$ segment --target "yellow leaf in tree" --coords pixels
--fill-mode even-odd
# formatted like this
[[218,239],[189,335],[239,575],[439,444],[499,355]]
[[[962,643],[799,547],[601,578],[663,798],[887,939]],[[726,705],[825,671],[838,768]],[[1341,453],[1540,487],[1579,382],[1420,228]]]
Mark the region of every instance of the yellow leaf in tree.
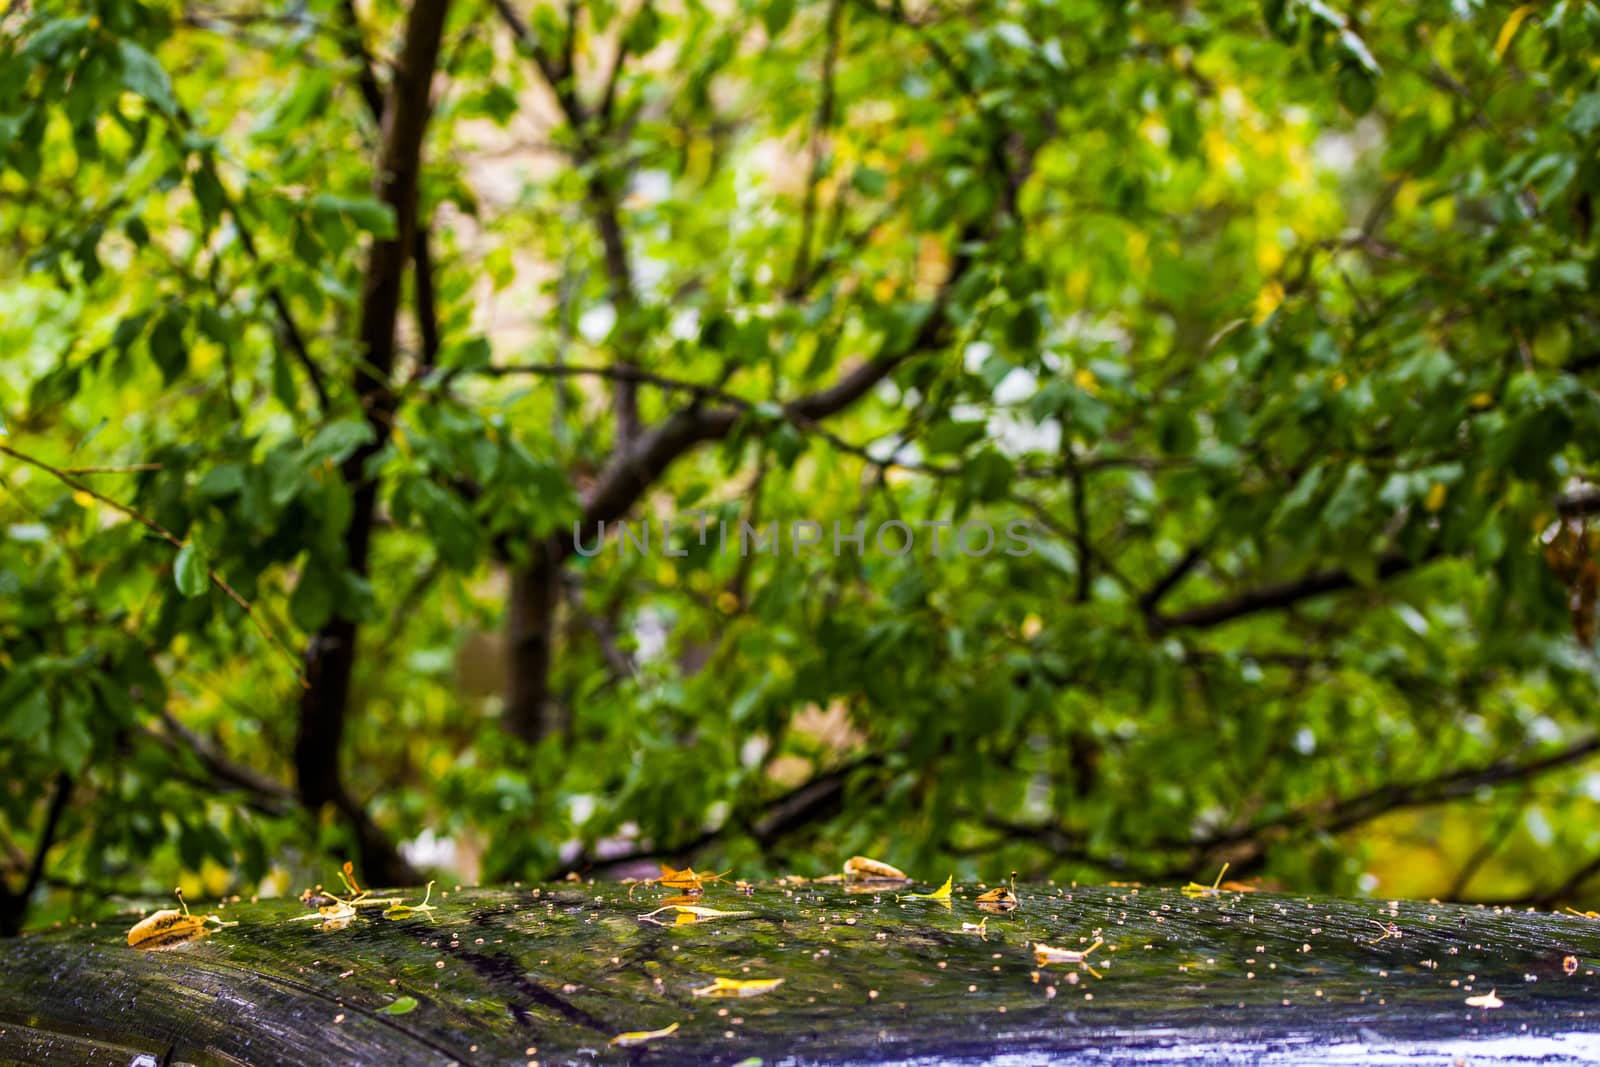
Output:
[[1285,293],[1281,284],[1274,280],[1267,283],[1259,292],[1254,303],[1253,320],[1257,323],[1263,322],[1273,314],[1285,298]]
[[675,1022],[664,1028],[648,1031],[634,1031],[621,1033],[611,1039],[610,1044],[621,1047],[626,1047],[642,1045],[651,1041],[669,1037],[679,1029],[679,1024]]
[[717,977],[710,985],[694,989],[690,992],[696,997],[737,998],[752,997],[772,991],[784,982],[783,978],[742,980]]
[[1430,488],[1425,501],[1426,510],[1432,513],[1436,513],[1442,509],[1446,501],[1447,495],[1447,488],[1443,483],[1433,482]]
[[1494,54],[1497,60],[1501,59],[1510,46],[1520,26],[1525,19],[1536,10],[1535,5],[1525,4],[1514,9],[1498,33],[1494,48]]

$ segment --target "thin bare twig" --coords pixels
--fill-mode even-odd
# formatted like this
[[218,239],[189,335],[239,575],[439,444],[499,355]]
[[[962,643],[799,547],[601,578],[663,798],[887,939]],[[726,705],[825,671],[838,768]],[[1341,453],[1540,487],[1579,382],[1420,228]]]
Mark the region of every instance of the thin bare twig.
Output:
[[[83,493],[139,523],[173,547],[182,549],[186,543],[162,525],[133,508],[103,494],[64,471],[36,457],[0,443],[0,453],[41,470],[77,491]],[[265,623],[249,601],[236,591],[221,574],[207,564],[206,569],[210,582],[227,595],[248,617],[270,644],[287,658],[293,666],[295,676],[303,687],[308,684],[300,669],[300,658]]]

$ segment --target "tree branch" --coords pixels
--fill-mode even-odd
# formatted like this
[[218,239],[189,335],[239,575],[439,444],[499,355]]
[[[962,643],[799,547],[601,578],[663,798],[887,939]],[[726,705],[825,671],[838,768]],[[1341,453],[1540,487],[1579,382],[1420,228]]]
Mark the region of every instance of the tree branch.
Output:
[[[1194,607],[1173,615],[1151,615],[1152,628],[1159,632],[1185,628],[1208,628],[1261,612],[1286,608],[1310,598],[1355,587],[1359,584],[1356,577],[1343,568],[1312,573],[1296,579],[1262,585],[1234,596]],[[1380,558],[1376,567],[1377,578],[1381,581],[1408,572],[1443,555],[1439,550],[1433,550],[1414,560],[1400,553],[1389,553]]]
[[294,796],[289,787],[231,759],[211,741],[189,728],[176,718],[169,709],[163,708],[160,712],[163,724],[170,738],[152,733],[151,737],[172,751],[177,751],[179,743],[196,757],[209,774],[219,783],[240,789],[250,797],[252,806],[264,814],[278,816],[285,814]]
[[[1293,833],[1340,834],[1399,810],[1430,806],[1475,795],[1481,789],[1528,781],[1547,773],[1579,764],[1600,753],[1600,735],[1579,741],[1553,753],[1520,762],[1507,758],[1472,767],[1460,768],[1417,781],[1385,783],[1347,797],[1335,798],[1291,810],[1274,818],[1194,837],[1166,837],[1143,843],[1141,847],[1179,854],[1187,858],[1159,876],[1163,878],[1188,871],[1206,855],[1220,852],[1231,856],[1236,869],[1263,856],[1272,841]],[[1087,836],[1058,821],[1025,825],[985,813],[982,824],[1012,837],[1039,841],[1064,856],[1082,851]],[[1119,858],[1083,854],[1084,861],[1111,869],[1129,869]]]
[[[1304,575],[1300,578],[1265,584],[1225,598],[1201,604],[1172,615],[1148,614],[1152,628],[1160,632],[1186,628],[1206,629],[1262,612],[1286,608],[1310,598],[1355,587],[1361,583],[1346,569],[1332,569]],[[1415,558],[1396,552],[1387,553],[1378,560],[1375,570],[1380,581],[1406,573],[1445,557],[1444,551],[1435,545]],[[1554,511],[1566,518],[1600,513],[1600,490],[1586,487],[1553,500]],[[1151,591],[1171,589],[1168,578],[1183,576],[1176,567]]]
[[[561,58],[551,59],[506,0],[494,0],[498,11],[545,79],[573,134],[570,156],[583,179],[585,208],[600,241],[608,298],[617,317],[618,365],[635,367],[641,340],[638,323],[639,301],[613,178],[606,172],[604,142],[609,130],[610,100],[626,56],[628,33],[619,37],[613,72],[608,78],[607,95],[597,116],[592,116],[578,93],[574,78],[573,59],[576,12],[574,5],[568,4],[566,37]],[[626,453],[641,431],[636,382],[621,376],[615,380],[614,400],[618,454]],[[599,120],[599,129],[589,128],[592,120]]]
[[[140,524],[171,546],[180,550],[185,547],[185,541],[163,526],[134,508],[104,495],[61,469],[31,455],[5,445],[0,445],[0,454],[9,456],[44,472],[76,491],[87,495]],[[239,607],[273,648],[283,654],[294,667],[297,680],[306,685],[293,652],[266,623],[261,615],[218,571],[207,565],[206,571],[209,581],[226,595]]]
[[14,936],[19,933],[31,898],[44,878],[47,854],[55,842],[58,829],[73,787],[73,779],[64,771],[59,771],[56,777],[54,789],[33,855],[20,890],[14,894],[0,882],[0,936]]
[[690,838],[665,846],[643,845],[626,853],[602,858],[582,854],[552,874],[552,880],[570,873],[595,871],[653,859],[685,859],[702,849],[736,833],[747,833],[762,849],[770,849],[780,840],[841,810],[845,791],[850,778],[859,771],[881,765],[881,757],[866,755],[832,771],[826,772],[782,794],[763,807],[754,818],[731,817],[718,827],[702,831]]
[[1139,607],[1148,616],[1155,612],[1161,602],[1169,592],[1177,586],[1204,557],[1211,542],[1211,536],[1207,535],[1189,548],[1139,599]]
[[812,273],[811,261],[821,180],[824,174],[824,154],[827,135],[834,121],[836,95],[835,74],[842,34],[843,0],[830,0],[825,30],[826,42],[822,67],[821,90],[810,137],[808,174],[801,210],[801,230],[787,293],[793,298],[806,291],[810,284]]
[[[421,364],[429,369],[436,364],[441,343],[438,321],[428,227],[418,223],[411,250],[414,291],[414,309],[421,346]],[[358,91],[374,123],[381,127],[384,118],[385,96],[376,74],[372,58],[364,43],[364,36],[353,0],[344,0],[341,9],[346,25],[346,33],[339,35],[347,56],[355,65]]]

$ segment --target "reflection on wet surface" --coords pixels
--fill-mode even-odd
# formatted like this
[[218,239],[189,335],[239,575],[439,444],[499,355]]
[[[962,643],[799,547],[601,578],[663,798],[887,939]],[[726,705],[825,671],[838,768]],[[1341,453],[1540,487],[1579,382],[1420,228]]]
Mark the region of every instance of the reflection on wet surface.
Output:
[[975,898],[993,886],[956,885],[950,902],[912,898],[939,884],[850,893],[842,885],[710,885],[688,905],[667,886],[572,885],[434,893],[435,911],[392,918],[366,911],[340,930],[297,920],[307,912],[296,900],[208,908],[236,926],[156,954],[129,950],[125,935],[138,916],[0,943],[0,1060],[127,1063],[138,1053],[191,1062],[488,1063],[766,1062],[939,1063],[965,1058],[1000,1063],[1155,1063],[1198,1054],[1213,1062],[1369,1064],[1595,1062],[1600,1056],[1600,919],[1421,903],[1288,897],[1254,893],[1017,885],[1014,909],[979,908]]

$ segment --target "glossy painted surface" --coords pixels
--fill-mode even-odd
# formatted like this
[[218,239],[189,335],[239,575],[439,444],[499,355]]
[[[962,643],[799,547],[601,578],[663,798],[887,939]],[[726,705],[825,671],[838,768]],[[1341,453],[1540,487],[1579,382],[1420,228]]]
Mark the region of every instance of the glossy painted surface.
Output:
[[[1203,1054],[1211,1062],[1437,1063],[1596,1062],[1600,1053],[1600,919],[1446,905],[1232,893],[1187,896],[1176,889],[1020,886],[1016,911],[989,914],[972,903],[983,887],[958,886],[951,906],[825,884],[757,886],[751,895],[720,884],[691,901],[658,887],[564,885],[435,893],[436,912],[393,921],[369,909],[343,929],[321,930],[296,900],[208,908],[237,925],[164,952],[130,950],[125,931],[139,917],[37,934],[0,945],[0,1062],[128,1063],[144,1052],[160,1063],[464,1063],[847,1062],[1150,1063]],[[694,996],[718,979],[785,979],[777,988],[748,997]],[[753,914],[673,925],[674,911],[638,918],[671,901]],[[1083,964],[1036,965],[1034,943],[1079,951],[1104,940]],[[675,1033],[631,1048],[611,1045],[616,1034],[668,1028]],[[1493,1011],[1465,1003],[1494,989],[1504,1004]],[[404,996],[417,1001],[409,1012],[384,1012]]]

